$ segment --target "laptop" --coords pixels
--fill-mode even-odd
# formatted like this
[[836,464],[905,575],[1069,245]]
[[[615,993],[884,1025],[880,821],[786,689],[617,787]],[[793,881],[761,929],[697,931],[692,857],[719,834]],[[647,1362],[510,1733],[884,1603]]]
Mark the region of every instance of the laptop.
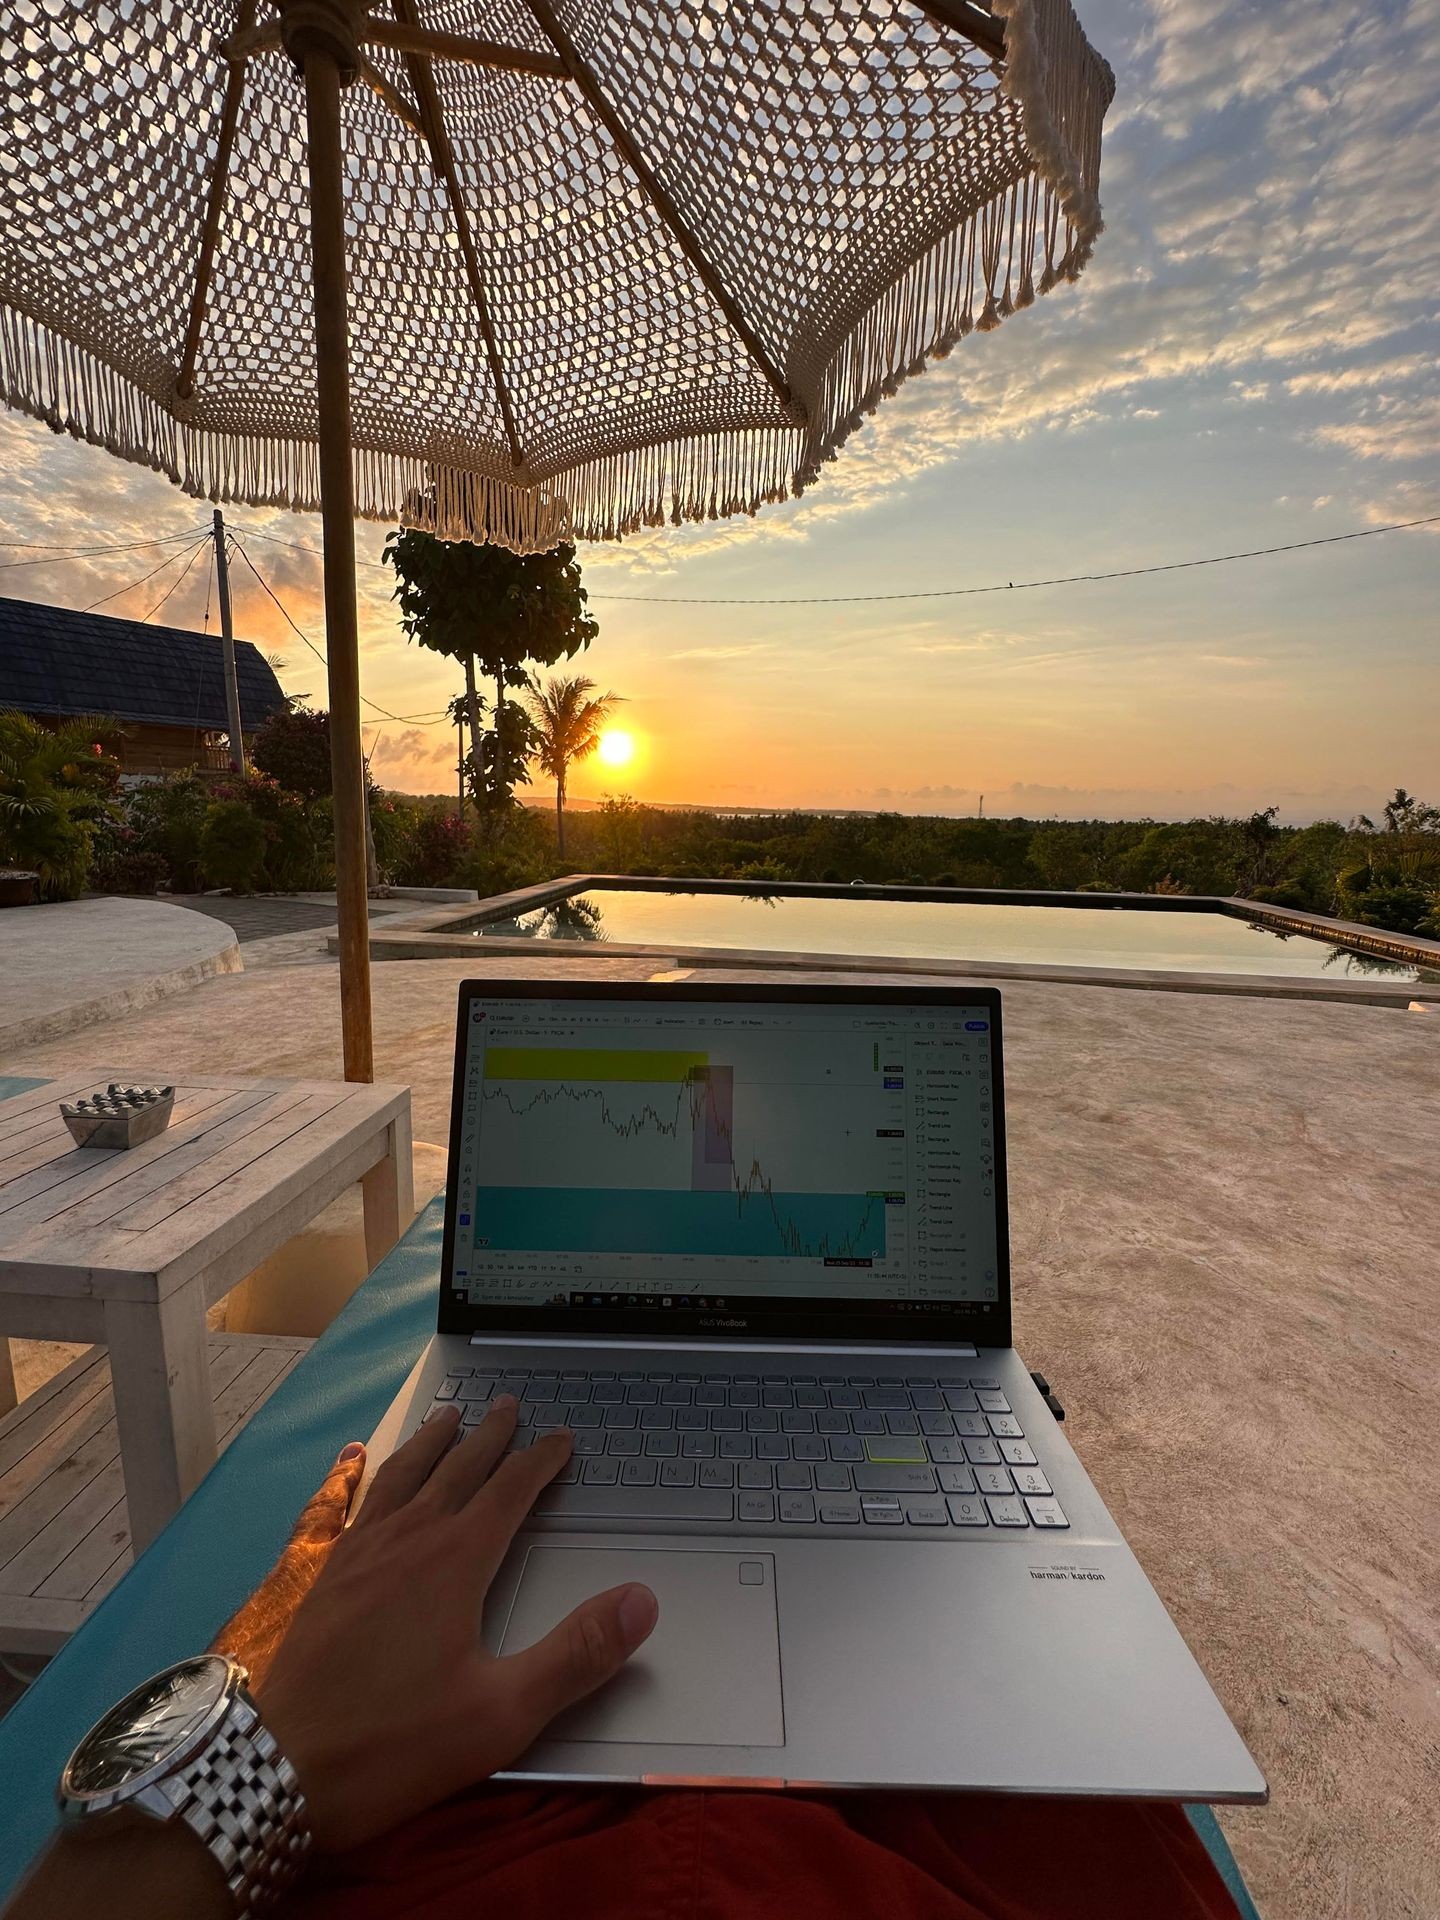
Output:
[[945,1788],[1260,1802],[1266,1784],[1012,1345],[1000,994],[977,986],[467,982],[461,986],[437,1331],[370,1443],[369,1473],[439,1404],[458,1402],[473,1425],[499,1391],[520,1398],[519,1447],[554,1424],[574,1430],[575,1451],[515,1542],[487,1600],[481,1631],[500,1655],[530,1646],[588,1595],[633,1578],[658,1595],[657,1629],[616,1680],[558,1720],[507,1777],[568,1781]]

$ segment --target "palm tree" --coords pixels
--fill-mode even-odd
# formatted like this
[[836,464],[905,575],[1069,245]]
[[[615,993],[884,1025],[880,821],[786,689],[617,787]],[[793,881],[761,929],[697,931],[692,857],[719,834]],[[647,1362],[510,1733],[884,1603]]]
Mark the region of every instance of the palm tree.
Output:
[[597,695],[593,681],[581,675],[571,678],[553,677],[526,696],[539,738],[537,755],[543,772],[555,780],[558,853],[564,855],[564,808],[569,766],[596,751],[603,730],[623,698],[608,692]]

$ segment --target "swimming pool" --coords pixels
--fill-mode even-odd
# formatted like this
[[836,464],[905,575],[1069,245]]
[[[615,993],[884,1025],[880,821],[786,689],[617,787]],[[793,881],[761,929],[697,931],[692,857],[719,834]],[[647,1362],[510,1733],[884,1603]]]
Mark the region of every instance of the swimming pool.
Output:
[[478,939],[502,938],[684,949],[722,950],[992,962],[1025,965],[1320,979],[1382,977],[1395,984],[1440,980],[1440,970],[1348,950],[1324,939],[1283,931],[1211,909],[1038,905],[880,897],[871,892],[834,896],[678,890],[587,887],[512,917],[466,922],[462,930]]

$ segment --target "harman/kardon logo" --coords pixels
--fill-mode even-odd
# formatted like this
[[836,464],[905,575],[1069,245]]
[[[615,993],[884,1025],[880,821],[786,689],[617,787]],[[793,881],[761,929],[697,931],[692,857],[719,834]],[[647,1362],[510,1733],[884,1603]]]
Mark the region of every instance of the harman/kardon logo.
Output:
[[1031,1579],[1035,1581],[1064,1582],[1070,1581],[1089,1582],[1103,1582],[1107,1576],[1100,1569],[1075,1566],[1044,1567],[1040,1568],[1032,1566],[1029,1570]]
[[702,1317],[698,1324],[702,1327],[728,1330],[742,1329],[748,1326],[748,1320],[737,1317],[726,1318]]

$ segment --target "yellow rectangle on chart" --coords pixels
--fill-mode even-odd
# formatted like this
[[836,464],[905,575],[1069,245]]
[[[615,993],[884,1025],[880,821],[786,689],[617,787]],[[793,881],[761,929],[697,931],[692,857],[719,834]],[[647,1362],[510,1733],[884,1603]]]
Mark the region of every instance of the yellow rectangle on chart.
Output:
[[575,1083],[612,1082],[683,1083],[709,1064],[709,1053],[655,1049],[596,1049],[573,1047],[498,1047],[486,1048],[484,1067],[486,1080],[560,1080]]

